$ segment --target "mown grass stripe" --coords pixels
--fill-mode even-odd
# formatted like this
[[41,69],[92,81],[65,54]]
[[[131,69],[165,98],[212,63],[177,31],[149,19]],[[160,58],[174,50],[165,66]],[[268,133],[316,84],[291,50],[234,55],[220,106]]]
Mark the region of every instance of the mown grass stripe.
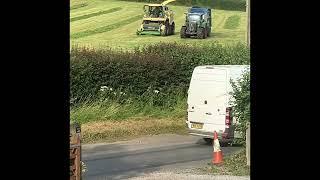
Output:
[[141,19],[143,15],[136,15],[138,16],[134,16],[125,20],[121,21],[120,22],[105,26],[101,27],[91,30],[83,31],[78,33],[72,34],[70,38],[75,39],[76,39],[88,36],[97,34],[106,32],[126,25]]
[[97,16],[110,13],[118,11],[122,9],[121,7],[115,7],[117,8],[108,9],[110,10],[101,11],[89,14],[86,14],[81,16],[75,17],[70,19],[70,22],[78,21],[79,20],[86,19]]
[[70,10],[73,10],[78,9],[83,7],[88,6],[88,3],[80,3],[82,4],[77,4],[70,7]]
[[225,23],[224,25],[224,29],[235,29],[239,26],[240,22],[240,16],[238,15],[234,15],[229,17],[228,18]]

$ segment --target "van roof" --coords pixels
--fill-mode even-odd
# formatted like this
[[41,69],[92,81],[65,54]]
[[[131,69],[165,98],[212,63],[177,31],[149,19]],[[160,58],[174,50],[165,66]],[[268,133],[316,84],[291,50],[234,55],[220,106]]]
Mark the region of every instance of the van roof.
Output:
[[223,68],[238,67],[246,67],[250,68],[250,65],[204,65],[202,66],[198,66],[194,68],[197,69],[210,69],[219,68]]

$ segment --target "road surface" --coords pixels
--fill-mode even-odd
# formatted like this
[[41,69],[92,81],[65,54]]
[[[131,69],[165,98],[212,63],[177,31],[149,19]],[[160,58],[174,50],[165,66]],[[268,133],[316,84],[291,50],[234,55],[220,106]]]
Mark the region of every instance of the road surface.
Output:
[[[125,179],[144,175],[146,173],[150,173],[158,171],[163,171],[186,170],[192,168],[197,168],[206,166],[211,161],[213,149],[211,145],[206,144],[201,137],[177,135],[159,135],[155,136],[145,137],[129,141],[116,142],[116,143],[84,145],[82,145],[82,159],[85,163],[87,167],[87,172],[84,173],[83,178],[85,180],[98,180]],[[222,150],[225,157],[241,148],[239,147],[222,147]]]

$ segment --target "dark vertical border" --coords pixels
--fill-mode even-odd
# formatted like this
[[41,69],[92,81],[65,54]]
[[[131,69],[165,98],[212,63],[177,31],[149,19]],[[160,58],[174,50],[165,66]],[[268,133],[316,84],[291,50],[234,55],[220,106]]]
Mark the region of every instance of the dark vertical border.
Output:
[[69,0],[64,0],[60,1],[16,1],[12,2],[8,1],[2,3],[3,11],[8,10],[3,17],[3,30],[8,31],[2,33],[2,39],[1,43],[3,47],[1,54],[2,58],[1,71],[1,77],[6,80],[1,82],[1,89],[6,91],[0,94],[4,97],[1,101],[2,106],[1,137],[2,141],[3,159],[2,164],[5,168],[1,175],[5,179],[55,179],[60,180],[69,179],[69,53],[70,49],[69,34]]
[[[304,4],[292,1],[263,1],[251,0],[251,116],[251,179],[315,179],[309,177],[312,172],[316,172],[315,167],[307,161],[318,162],[313,158],[317,153],[312,150],[319,151],[316,147],[317,141],[316,139],[318,130],[311,129],[320,127],[311,123],[307,123],[317,121],[315,117],[317,113],[311,109],[318,106],[314,105],[306,101],[312,100],[317,102],[314,97],[308,97],[317,94],[311,92],[307,84],[309,80],[320,76],[312,75],[311,74],[319,71],[312,68],[319,68],[312,60],[319,59],[317,56],[312,59],[311,54],[319,51],[313,49],[315,46],[311,41],[317,42],[316,37],[318,33],[313,32],[314,28],[308,28],[305,26],[298,26],[299,22],[306,24],[315,24],[310,22],[310,19],[316,16],[308,14],[318,11],[311,8],[313,8],[311,3]],[[311,83],[319,82],[319,80],[315,80]]]

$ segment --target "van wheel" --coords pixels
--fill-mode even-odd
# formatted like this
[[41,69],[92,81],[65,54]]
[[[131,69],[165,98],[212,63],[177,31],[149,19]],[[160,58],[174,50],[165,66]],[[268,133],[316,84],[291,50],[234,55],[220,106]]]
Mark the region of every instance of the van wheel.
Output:
[[227,142],[219,142],[221,147],[225,147],[229,145],[229,143]]
[[210,138],[203,138],[207,145],[208,144],[212,144],[212,141],[214,141]]

